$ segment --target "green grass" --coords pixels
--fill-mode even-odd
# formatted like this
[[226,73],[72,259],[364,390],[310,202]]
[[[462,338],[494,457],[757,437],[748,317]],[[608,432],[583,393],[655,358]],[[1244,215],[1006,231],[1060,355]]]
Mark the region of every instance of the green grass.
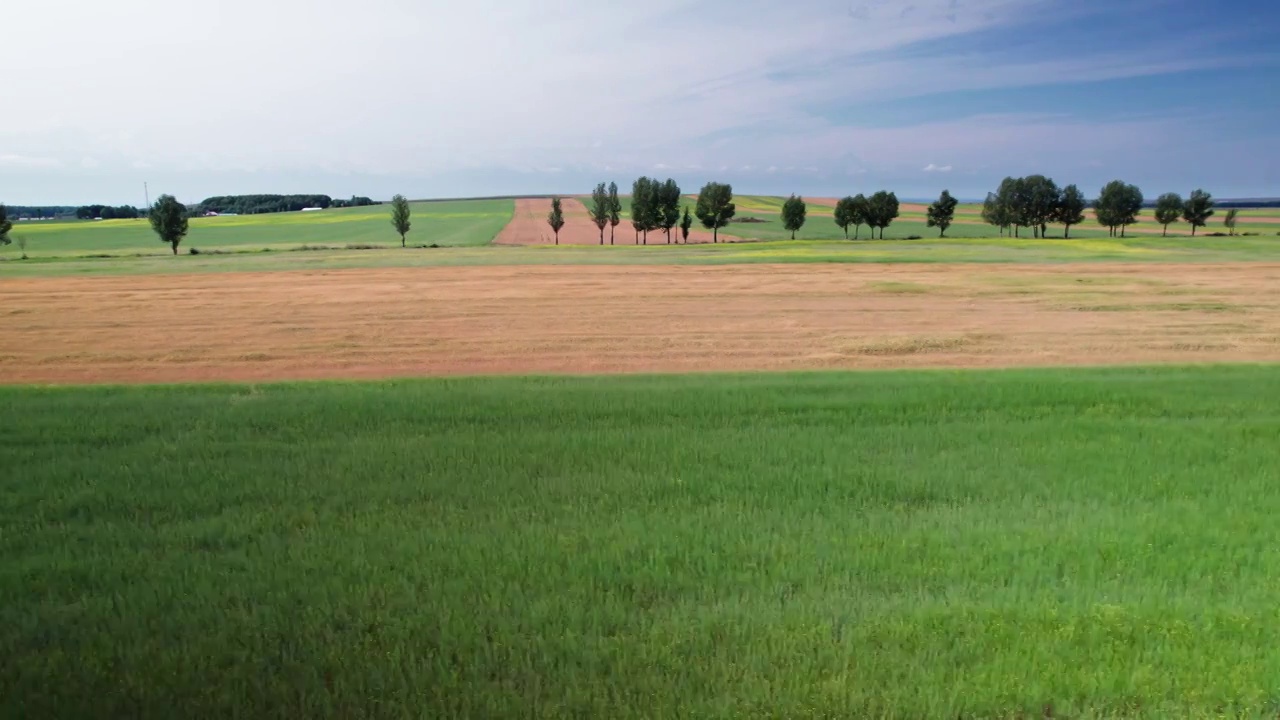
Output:
[[[323,245],[341,248],[349,244],[400,245],[400,240],[390,225],[388,205],[335,209],[309,213],[297,212],[193,219],[179,252],[195,247],[202,250],[275,248],[282,249],[304,245]],[[170,252],[168,246],[159,242],[146,219],[129,220],[18,223],[12,234],[26,236],[29,241],[28,256],[40,258],[108,253],[112,254],[139,253],[160,255]],[[514,200],[464,201],[420,202],[411,204],[413,228],[407,239],[414,244],[435,244],[448,247],[487,245],[510,219],[514,210]]]
[[1279,374],[1274,366],[1231,368],[420,381],[244,386],[0,389],[0,596],[0,716],[21,717],[215,717],[1044,717],[1169,717],[1274,716],[1280,708],[1280,583]]

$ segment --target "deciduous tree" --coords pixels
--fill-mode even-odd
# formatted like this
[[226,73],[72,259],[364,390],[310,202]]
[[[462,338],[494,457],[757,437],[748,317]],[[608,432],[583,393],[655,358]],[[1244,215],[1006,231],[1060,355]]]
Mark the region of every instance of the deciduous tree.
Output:
[[848,239],[848,228],[853,222],[853,208],[854,198],[850,196],[846,196],[838,201],[835,207],[833,216],[835,222],[844,232],[846,239]]
[[1047,229],[1047,224],[1053,220],[1060,197],[1060,192],[1053,180],[1042,175],[1033,175],[1024,178],[1020,198],[1023,203],[1021,213],[1023,224],[1032,227],[1034,237],[1043,237]]
[[1205,226],[1209,219],[1215,214],[1214,207],[1215,203],[1211,195],[1200,188],[1191,193],[1184,205],[1182,218],[1191,225],[1193,237],[1195,236],[1197,228]]
[[688,206],[684,207],[680,226],[682,238],[684,243],[687,245],[693,221]]
[[1234,236],[1236,233],[1238,209],[1234,208],[1227,209],[1224,219],[1224,226],[1228,229],[1229,235]]
[[850,209],[851,222],[855,227],[855,240],[859,240],[861,224],[868,224],[870,227],[871,219],[871,214],[870,201],[861,193],[853,197]]
[[796,232],[802,228],[805,223],[807,211],[806,205],[802,198],[793,194],[783,204],[781,214],[785,229],[792,233],[791,238],[794,241]]
[[149,211],[150,224],[159,237],[161,241],[170,244],[174,255],[177,255],[179,244],[188,232],[187,208],[171,195],[165,194],[159,197]]
[[1169,224],[1177,222],[1183,213],[1184,203],[1180,195],[1176,193],[1164,193],[1157,200],[1154,212],[1156,221],[1164,227],[1162,235],[1167,237],[1167,231]]
[[658,189],[658,201],[656,209],[657,226],[665,231],[667,244],[671,244],[671,230],[676,226],[680,219],[681,190],[678,184],[672,179],[667,179]]
[[944,189],[939,198],[927,210],[927,227],[940,227],[940,237],[944,237],[947,229],[953,222],[955,211],[958,201],[950,194],[948,190]]
[[558,245],[558,233],[565,224],[562,208],[562,203],[560,197],[553,197],[551,200],[551,210],[547,219],[548,224],[552,228],[555,235],[555,244]]
[[604,244],[603,230],[609,223],[612,210],[611,198],[604,182],[597,185],[592,194],[592,205],[590,209],[590,217],[599,230],[600,245]]
[[713,243],[718,243],[718,230],[726,226],[736,213],[736,206],[733,201],[732,185],[713,182],[708,182],[700,191],[695,208],[695,214],[704,227],[713,231]]
[[9,234],[12,228],[12,222],[7,218],[8,212],[6,206],[0,203],[0,245],[8,245],[11,241]]
[[616,228],[621,222],[621,211],[622,207],[616,183],[610,181],[609,188],[610,210],[609,218],[610,230],[610,245],[615,245],[614,241]]
[[1064,187],[1059,199],[1055,215],[1055,221],[1064,225],[1064,238],[1069,238],[1069,230],[1071,226],[1084,222],[1087,202],[1083,195],[1076,185],[1072,184]]
[[409,202],[403,195],[397,194],[392,199],[391,205],[392,221],[393,226],[402,239],[402,248],[406,246],[406,236],[411,228],[411,224],[410,220],[411,212]]
[[636,234],[635,244],[640,244],[641,233],[644,233],[644,244],[647,244],[647,232],[656,226],[654,221],[657,214],[656,199],[656,189],[652,180],[647,177],[640,177],[633,184],[630,214],[632,224]]
[[894,193],[881,190],[875,193],[868,201],[868,223],[873,229],[880,228],[880,239],[884,238],[884,231],[899,215],[900,204]]
[[1116,226],[1121,228],[1121,237],[1125,237],[1127,225],[1136,223],[1142,208],[1144,198],[1139,188],[1116,179],[1104,186],[1095,205],[1099,223],[1110,228],[1110,233],[1114,238]]

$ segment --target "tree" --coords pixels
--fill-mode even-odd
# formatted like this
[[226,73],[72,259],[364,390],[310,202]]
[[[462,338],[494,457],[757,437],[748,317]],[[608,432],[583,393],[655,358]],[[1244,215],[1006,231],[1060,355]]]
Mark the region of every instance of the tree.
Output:
[[162,242],[170,243],[174,256],[178,254],[178,246],[188,231],[187,208],[171,195],[163,194],[156,201],[149,211],[149,220],[152,227]]
[[1125,230],[1128,224],[1135,224],[1141,211],[1144,199],[1140,189],[1135,186],[1116,179],[1104,186],[1095,205],[1099,223],[1109,227],[1111,236],[1115,237],[1115,227],[1121,227],[1121,237],[1125,237]]
[[655,209],[656,221],[656,227],[665,231],[667,244],[671,244],[671,231],[680,220],[681,189],[673,179],[667,179],[657,190],[658,201]]
[[1229,232],[1229,235],[1234,236],[1236,232],[1238,209],[1234,208],[1227,209],[1224,219],[1224,224],[1227,228]]
[[631,200],[631,221],[636,234],[636,244],[640,244],[640,233],[645,233],[644,245],[647,244],[647,232],[656,226],[654,222],[656,214],[656,189],[653,182],[647,177],[641,177],[634,182]]
[[688,206],[685,206],[683,210],[683,214],[680,225],[681,232],[684,243],[687,245],[693,221]]
[[8,212],[5,204],[0,204],[0,245],[8,245],[11,241],[9,234],[12,228],[12,222],[8,218]]
[[609,189],[610,210],[609,214],[610,234],[610,245],[614,245],[614,239],[616,228],[620,223],[621,219],[621,204],[616,183],[612,182],[609,185]]
[[807,210],[806,205],[801,197],[791,195],[784,203],[782,208],[781,215],[784,224],[784,228],[792,233],[791,239],[795,240],[795,233],[805,225]]
[[953,222],[955,211],[958,201],[944,188],[938,200],[929,207],[927,213],[927,227],[940,227],[940,237],[944,237],[947,229]]
[[551,210],[548,216],[547,221],[555,234],[555,244],[558,245],[558,234],[565,224],[564,216],[563,216],[561,199],[558,197],[553,197],[551,201]]
[[1063,188],[1058,198],[1052,220],[1054,222],[1064,224],[1064,238],[1069,239],[1070,226],[1082,223],[1085,219],[1084,211],[1087,206],[1087,201],[1076,185],[1072,184]]
[[883,239],[884,230],[899,216],[899,202],[894,192],[878,191],[868,201],[868,223],[871,227],[880,229],[880,239]]
[[1025,181],[1020,178],[1006,177],[1001,183],[996,193],[996,205],[998,218],[1002,227],[1007,228],[1012,227],[1014,237],[1020,237],[1019,229],[1023,224],[1025,212]]
[[1163,236],[1167,236],[1168,225],[1179,220],[1184,210],[1184,201],[1178,193],[1164,193],[1157,200],[1154,214],[1157,222],[1163,225]]
[[1042,238],[1047,230],[1047,224],[1054,219],[1055,213],[1060,197],[1060,192],[1053,180],[1042,175],[1033,175],[1022,179],[1021,192],[1018,196],[1021,201],[1020,215],[1024,225],[1032,227],[1034,237]]
[[853,222],[853,210],[854,198],[850,196],[846,196],[838,201],[834,210],[834,221],[844,232],[846,239],[848,239],[848,228]]
[[392,224],[396,231],[402,237],[402,248],[406,246],[406,236],[411,228],[410,218],[411,212],[409,202],[403,195],[398,194],[393,197],[391,204],[392,216]]
[[1182,219],[1191,224],[1193,237],[1197,228],[1205,226],[1209,218],[1214,215],[1214,201],[1211,195],[1201,189],[1193,191],[1184,205]]
[[695,214],[704,227],[713,231],[713,243],[718,243],[718,230],[726,226],[736,213],[736,206],[733,202],[732,185],[709,182],[700,191],[695,208]]
[[609,224],[612,211],[612,201],[604,182],[597,185],[592,194],[592,204],[589,215],[599,231],[600,245],[604,244],[603,230]]
[[855,225],[855,240],[859,239],[861,225],[864,224],[871,226],[871,215],[870,202],[864,195],[860,193],[853,198],[850,207],[851,224]]
[[26,252],[28,245],[28,241],[26,236],[18,236],[16,239],[17,244],[21,252],[21,259],[24,260],[29,259]]

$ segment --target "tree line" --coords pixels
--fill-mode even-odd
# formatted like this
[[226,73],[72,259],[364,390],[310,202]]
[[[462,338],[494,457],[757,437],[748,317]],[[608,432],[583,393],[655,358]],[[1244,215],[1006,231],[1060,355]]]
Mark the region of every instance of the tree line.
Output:
[[358,207],[379,204],[368,197],[353,197],[348,200],[335,200],[327,195],[289,195],[259,194],[252,195],[216,196],[204,199],[191,210],[191,215],[203,215],[208,213],[227,214],[258,214],[301,211],[305,208]]
[[[1074,183],[1060,189],[1053,180],[1040,174],[1020,178],[1006,177],[996,191],[987,195],[981,214],[984,221],[999,228],[1002,235],[1007,232],[1018,238],[1022,228],[1031,228],[1034,237],[1044,237],[1050,224],[1064,225],[1064,237],[1069,238],[1070,228],[1086,221],[1085,209],[1093,209],[1098,223],[1108,228],[1111,236],[1126,237],[1127,227],[1138,222],[1146,203],[1142,191],[1135,185],[1117,179],[1104,185],[1095,201],[1089,202]],[[1176,193],[1167,193],[1159,197],[1154,206],[1155,219],[1163,226],[1165,236],[1169,225],[1182,220],[1191,226],[1193,236],[1214,214],[1215,203],[1211,195],[1197,188],[1186,200]],[[1234,221],[1227,225],[1234,233]]]
[[106,205],[95,204],[80,207],[76,209],[75,214],[76,219],[87,220],[100,219],[104,220],[115,219],[138,219],[142,213],[138,208],[127,205],[114,207]]

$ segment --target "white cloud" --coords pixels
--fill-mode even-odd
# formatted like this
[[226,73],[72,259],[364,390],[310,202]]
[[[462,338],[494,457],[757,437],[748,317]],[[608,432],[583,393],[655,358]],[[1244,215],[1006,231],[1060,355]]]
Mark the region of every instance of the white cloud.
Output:
[[951,165],[945,165],[941,166],[931,163],[924,167],[922,172],[933,173],[949,173],[953,169]]

